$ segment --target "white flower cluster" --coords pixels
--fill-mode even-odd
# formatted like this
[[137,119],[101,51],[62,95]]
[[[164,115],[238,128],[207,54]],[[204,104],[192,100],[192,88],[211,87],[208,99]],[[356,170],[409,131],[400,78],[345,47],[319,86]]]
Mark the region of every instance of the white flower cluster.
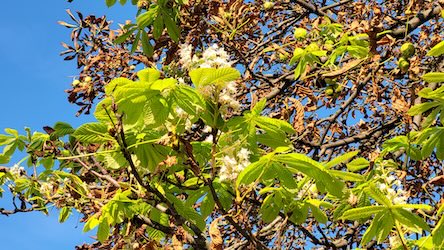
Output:
[[[228,53],[222,48],[220,48],[215,44],[203,51],[201,57],[198,56],[192,52],[192,45],[182,44],[180,51],[180,59],[179,61],[185,69],[190,70],[197,68],[212,68],[231,67],[232,62],[230,62]],[[217,100],[221,105],[220,110],[223,115],[227,115],[230,111],[235,112],[239,111],[241,104],[236,100],[235,96],[237,92],[236,83],[234,82],[229,82],[223,88],[212,85],[207,85],[199,87],[198,91],[207,99]],[[184,82],[182,78],[180,82]]]
[[237,92],[236,86],[235,82],[229,82],[226,86],[222,91],[219,97],[219,103],[222,104],[220,108],[221,112],[225,115],[229,113],[230,108],[233,112],[236,112],[240,110],[241,106],[240,101],[236,100],[235,95]]
[[184,68],[190,70],[196,68],[212,68],[227,67],[231,67],[232,63],[229,60],[229,56],[227,52],[223,48],[219,48],[217,44],[214,44],[202,52],[202,55],[200,59],[196,54],[193,55],[192,49],[193,51],[192,45],[188,44],[184,44],[180,46],[179,56],[180,55],[179,63],[181,63]]
[[248,149],[244,148],[243,148],[237,153],[236,157],[229,156],[227,155],[220,159],[221,164],[222,164],[219,175],[221,181],[235,181],[239,173],[246,167],[250,164],[249,157],[251,153]]
[[384,179],[385,183],[378,183],[377,186],[387,197],[387,198],[393,202],[393,204],[406,204],[407,201],[409,197],[407,192],[403,189],[403,185],[399,179],[393,175],[390,175]]
[[14,176],[20,176],[22,172],[23,174],[25,171],[24,167],[22,167],[17,164],[14,165],[14,166],[9,169],[9,172]]
[[54,186],[52,184],[48,183],[42,183],[39,189],[39,190],[42,194],[49,195],[53,192],[53,190]]

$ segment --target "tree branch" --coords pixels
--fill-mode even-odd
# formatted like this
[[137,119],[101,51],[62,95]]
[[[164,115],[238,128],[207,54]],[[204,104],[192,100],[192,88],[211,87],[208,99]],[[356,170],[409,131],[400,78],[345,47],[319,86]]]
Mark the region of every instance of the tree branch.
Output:
[[418,14],[402,27],[397,28],[393,30],[390,34],[392,36],[396,38],[403,38],[406,34],[410,33],[424,23],[430,20],[435,17],[440,15],[442,8],[439,4],[436,4],[433,8],[423,11],[419,12]]

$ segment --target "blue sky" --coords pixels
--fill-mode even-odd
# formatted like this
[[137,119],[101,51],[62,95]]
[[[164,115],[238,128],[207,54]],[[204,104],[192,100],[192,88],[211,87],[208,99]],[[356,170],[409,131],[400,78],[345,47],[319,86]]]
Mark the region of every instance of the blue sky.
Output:
[[[0,76],[0,105],[1,109],[0,128],[0,133],[8,127],[17,129],[22,132],[24,127],[29,127],[33,130],[41,131],[43,126],[52,125],[58,121],[70,122],[75,128],[82,123],[92,120],[91,116],[74,117],[78,107],[68,103],[64,91],[69,88],[73,76],[78,73],[74,62],[65,62],[59,54],[63,49],[59,43],[69,41],[69,30],[57,24],[59,20],[70,21],[64,10],[69,9],[73,11],[80,10],[84,15],[91,14],[98,16],[105,15],[116,22],[122,22],[127,19],[134,19],[135,9],[130,6],[124,7],[117,5],[109,9],[105,5],[104,0],[75,0],[72,4],[64,0],[37,0],[35,1],[2,1],[2,15],[0,15]],[[78,223],[79,216],[75,215],[62,225],[57,220],[58,214],[57,210],[51,210],[51,216],[46,216],[41,213],[16,214],[9,217],[0,216],[0,235],[1,249],[11,249],[15,250],[28,249],[74,249],[74,246],[91,241],[88,234],[81,233],[83,225]],[[12,206],[10,197],[6,196],[0,200],[0,208],[10,209]],[[17,156],[10,165],[18,161]]]

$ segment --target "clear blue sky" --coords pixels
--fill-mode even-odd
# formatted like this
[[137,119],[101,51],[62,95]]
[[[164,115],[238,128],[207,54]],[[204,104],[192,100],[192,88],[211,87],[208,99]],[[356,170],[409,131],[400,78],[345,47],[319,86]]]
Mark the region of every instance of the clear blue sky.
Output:
[[[134,19],[135,8],[115,6],[109,9],[105,5],[104,0],[75,0],[72,4],[64,0],[36,0],[32,1],[2,1],[2,15],[0,15],[0,88],[0,105],[1,109],[0,122],[0,134],[7,127],[15,128],[22,132],[24,127],[29,127],[33,130],[41,131],[43,126],[52,125],[59,120],[71,123],[75,127],[93,118],[86,116],[78,118],[74,116],[78,108],[68,103],[64,91],[68,89],[74,75],[78,73],[74,62],[65,62],[59,54],[63,49],[60,44],[63,41],[69,41],[69,30],[57,24],[59,20],[70,21],[64,9],[79,10],[85,15],[92,14],[98,16],[107,15],[109,19],[121,22],[127,19]],[[51,209],[51,216],[46,216],[39,212],[23,214],[18,214],[8,217],[0,215],[0,249],[16,250],[39,249],[45,250],[58,249],[73,249],[77,245],[91,241],[88,234],[82,234],[83,225],[78,223],[79,216],[75,215],[62,225],[57,222],[58,212]],[[9,210],[12,206],[10,197],[6,196],[0,200],[0,206]],[[19,159],[15,158],[11,165]]]

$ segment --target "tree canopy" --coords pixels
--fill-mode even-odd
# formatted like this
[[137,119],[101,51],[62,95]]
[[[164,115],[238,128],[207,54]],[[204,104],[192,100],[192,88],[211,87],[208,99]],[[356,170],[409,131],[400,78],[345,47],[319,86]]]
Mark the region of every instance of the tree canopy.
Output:
[[[76,60],[79,72],[67,91],[68,101],[80,107],[77,115],[93,115],[96,121],[73,128],[70,124],[59,122],[36,133],[27,128],[25,135],[8,127],[0,137],[0,163],[8,165],[0,167],[0,192],[10,192],[14,197],[12,209],[0,208],[0,214],[7,215],[31,211],[47,213],[49,205],[59,208],[59,219],[62,223],[73,213],[81,214],[85,232],[97,228],[97,242],[76,247],[82,249],[299,249],[307,248],[328,249],[442,249],[444,242],[443,166],[444,154],[444,1],[304,0],[269,1],[171,0],[105,0],[108,8],[118,4],[134,5],[137,15],[124,24],[114,24],[106,18],[67,11],[67,21],[58,22],[71,31],[69,42],[63,43],[65,60]],[[26,157],[17,164],[9,160],[18,151],[26,152]]]

